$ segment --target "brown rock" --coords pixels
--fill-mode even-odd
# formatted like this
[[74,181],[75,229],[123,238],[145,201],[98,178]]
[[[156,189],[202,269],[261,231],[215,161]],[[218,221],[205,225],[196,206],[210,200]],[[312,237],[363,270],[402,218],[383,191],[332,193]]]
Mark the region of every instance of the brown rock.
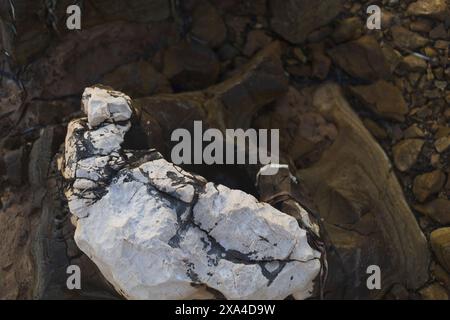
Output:
[[408,291],[403,285],[395,284],[386,296],[386,299],[389,300],[407,300],[409,297],[409,293]]
[[167,49],[164,54],[164,65],[163,74],[167,76],[171,83],[175,91],[189,91],[203,89],[215,83],[218,78],[220,70],[220,64],[215,54],[212,50],[205,46],[191,42],[185,41]]
[[438,281],[445,287],[449,290],[450,290],[450,274],[442,268],[439,264],[435,263],[433,263],[431,267],[431,270],[437,281]]
[[344,42],[356,39],[360,37],[362,33],[363,24],[361,20],[357,17],[353,17],[344,20],[339,23],[337,27],[334,31],[332,35],[333,40],[338,43]]
[[405,28],[400,26],[395,26],[390,29],[392,34],[394,43],[397,47],[414,50],[425,46],[429,41],[425,38],[416,33],[412,32]]
[[423,18],[419,18],[418,20],[411,22],[411,24],[409,26],[412,31],[418,32],[422,32],[427,33],[431,31],[433,27],[433,25],[432,21]]
[[170,150],[170,138],[174,129],[185,126],[191,129],[194,120],[203,120],[211,119],[210,125],[220,129],[233,128],[248,128],[252,119],[261,107],[266,106],[285,94],[288,88],[288,81],[280,59],[281,49],[278,42],[274,42],[255,55],[252,60],[223,82],[201,91],[147,97],[133,100],[133,107],[141,112],[140,122],[147,130],[148,143],[164,154]]
[[410,72],[423,72],[427,70],[427,65],[426,61],[412,54],[405,57],[404,57],[399,66],[401,69]]
[[421,129],[416,125],[418,124],[413,124],[404,131],[404,137],[407,138],[421,138],[425,137],[425,134],[422,129]]
[[398,170],[403,172],[408,170],[415,164],[424,144],[424,141],[420,139],[405,139],[395,145],[392,150],[393,152],[394,162]]
[[352,94],[362,101],[365,107],[371,110],[382,117],[399,121],[403,121],[405,116],[408,112],[408,108],[401,92],[397,87],[383,80],[380,80],[373,84],[366,86],[352,86],[349,88]]
[[[103,22],[104,20],[113,21],[123,20],[133,22],[145,23],[164,20],[170,17],[171,9],[169,0],[131,0],[127,1],[113,0],[96,0],[94,5],[89,4],[84,8],[83,13],[84,22],[88,25],[93,25],[96,23]],[[65,16],[67,7],[72,2],[65,0],[63,1],[58,1],[57,9],[60,17]],[[65,19],[61,19],[61,29],[65,28]],[[63,5],[65,1],[67,5]]]
[[440,284],[435,282],[427,286],[419,291],[420,294],[424,300],[448,300],[449,298],[447,291]]
[[324,26],[312,32],[308,35],[307,40],[310,43],[315,43],[324,41],[327,37],[331,36],[333,29],[329,26]]
[[391,12],[386,10],[383,10],[382,8],[382,12],[381,23],[382,28],[387,28],[391,27],[394,23],[398,21],[398,17]]
[[448,14],[448,8],[446,0],[419,0],[409,5],[407,12],[409,15],[418,16],[423,16],[441,19],[445,18],[446,14]]
[[443,23],[440,23],[440,24],[431,30],[429,34],[430,38],[435,39],[446,39],[448,38],[448,34],[446,29]]
[[444,225],[450,224],[450,200],[441,198],[438,198],[428,203],[423,205],[416,205],[415,208],[418,211],[428,216],[432,219],[441,224]]
[[433,231],[430,236],[430,240],[431,246],[436,256],[439,263],[450,273],[450,227],[446,228],[441,228]]
[[355,77],[367,80],[372,80],[385,79],[390,77],[390,68],[377,41],[372,36],[363,36],[357,40],[347,43],[342,44],[329,50],[329,53],[334,63],[336,64],[346,72]]
[[247,36],[247,40],[245,46],[242,53],[248,57],[251,57],[258,51],[262,49],[272,42],[272,38],[266,34],[263,30],[253,30],[249,32]]
[[166,77],[158,72],[150,63],[142,60],[142,61],[124,65],[118,68],[112,72],[105,75],[101,83],[107,86],[109,86],[117,90],[124,92],[134,98],[162,93],[171,93],[172,89],[170,84]]
[[447,137],[442,137],[436,140],[435,143],[435,147],[438,152],[441,153],[447,150],[450,146],[450,136],[445,136]]
[[238,15],[245,15],[262,16],[266,14],[267,9],[265,0],[212,0],[211,2],[215,5],[221,10],[232,13]]
[[446,126],[439,126],[438,129],[435,134],[435,138],[438,139],[446,136],[450,136],[450,127]]
[[318,44],[313,44],[309,46],[312,56],[312,76],[322,80],[326,79],[328,75],[331,66],[331,62],[330,58],[326,55],[323,43],[316,43]]
[[26,175],[25,163],[26,159],[25,160],[26,153],[25,155],[25,150],[22,146],[21,148],[7,152],[3,157],[3,161],[8,182],[13,185],[20,186],[24,180]]
[[274,31],[290,42],[298,44],[303,42],[310,33],[316,29],[329,23],[339,14],[342,8],[341,0],[326,0],[320,1],[298,0],[288,0],[284,1],[274,0],[270,0],[269,4],[272,13],[271,26]]
[[292,66],[288,66],[286,69],[287,72],[293,76],[305,78],[306,77],[311,77],[312,75],[312,69],[310,65],[294,65]]
[[382,53],[384,56],[386,61],[389,66],[391,72],[393,72],[397,67],[402,60],[403,58],[401,54],[396,50],[388,44],[384,44],[382,48]]
[[444,185],[446,180],[446,176],[441,170],[436,170],[431,172],[419,175],[414,179],[413,192],[415,196],[418,201],[423,202],[431,195],[437,193],[442,189]]
[[225,24],[222,18],[214,6],[207,1],[199,1],[193,12],[192,17],[192,26],[191,31],[194,37],[195,37],[203,42],[208,46],[215,48],[221,45],[226,39],[227,31]]
[[363,122],[366,128],[370,131],[373,136],[379,139],[386,139],[388,136],[386,130],[377,124],[377,123],[370,119],[367,118],[363,120]]
[[[337,86],[330,84],[319,87],[314,95],[313,104],[325,119],[335,124],[338,132],[333,142],[322,154],[319,160],[306,168],[296,171],[309,192],[312,196],[325,229],[335,249],[328,255],[329,275],[325,292],[332,288],[346,292],[343,296],[364,299],[382,296],[396,283],[411,289],[421,287],[428,278],[428,246],[420,229],[404,198],[403,192],[392,170],[387,156],[365,128],[359,118],[351,109]],[[376,264],[384,271],[382,290],[367,290],[366,283],[367,278],[363,278],[368,264]],[[334,286],[339,285],[340,280],[347,285],[338,289]],[[354,270],[346,274],[336,270]],[[329,298],[337,296],[330,293]],[[349,277],[354,280],[348,282]],[[335,252],[339,254],[337,258]]]
[[448,49],[450,45],[450,41],[440,40],[439,40],[435,42],[435,48],[438,49],[442,50],[446,50]]
[[426,56],[431,57],[435,57],[439,54],[438,53],[434,48],[430,47],[426,47],[424,50],[424,51],[426,55]]
[[[37,96],[42,99],[53,99],[73,95],[81,94],[85,87],[98,83],[102,76],[122,65],[131,62],[129,57],[138,57],[143,54],[152,55],[158,48],[162,48],[175,37],[175,28],[173,24],[164,22],[153,23],[149,25],[123,22],[113,22],[87,29],[83,29],[79,32],[73,32],[68,35],[65,40],[53,48],[49,48],[48,54],[38,61],[30,66],[30,74],[34,75],[30,84],[31,88],[27,90],[30,96]],[[35,92],[40,90],[44,92]]]

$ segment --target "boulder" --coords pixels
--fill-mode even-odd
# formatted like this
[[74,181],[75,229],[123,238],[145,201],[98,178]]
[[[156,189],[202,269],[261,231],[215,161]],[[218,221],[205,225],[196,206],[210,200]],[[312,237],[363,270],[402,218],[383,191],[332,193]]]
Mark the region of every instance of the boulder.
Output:
[[[279,211],[268,204],[258,202],[254,197],[241,191],[206,182],[204,178],[186,172],[163,159],[157,152],[121,150],[123,135],[130,128],[125,124],[115,124],[113,113],[98,126],[97,118],[79,119],[70,122],[66,142],[64,175],[70,185],[66,194],[71,212],[78,218],[75,239],[77,246],[92,259],[109,282],[127,299],[179,299],[208,298],[219,295],[229,299],[283,299],[290,295],[302,299],[310,296],[313,288],[313,282],[321,268],[320,253],[309,247],[306,230],[300,227],[296,219]],[[95,101],[100,95],[91,95],[87,92],[103,90],[103,94],[117,94],[100,88],[87,89],[82,101],[87,114],[94,114]]]

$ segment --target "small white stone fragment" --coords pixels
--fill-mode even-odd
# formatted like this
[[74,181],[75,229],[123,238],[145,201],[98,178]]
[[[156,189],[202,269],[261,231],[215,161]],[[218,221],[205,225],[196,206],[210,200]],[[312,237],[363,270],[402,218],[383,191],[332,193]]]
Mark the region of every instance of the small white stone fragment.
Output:
[[132,114],[130,97],[120,92],[96,87],[90,87],[85,89],[82,97],[83,111],[87,114],[90,127],[95,127],[108,120],[112,120],[115,122],[126,121],[130,119]]

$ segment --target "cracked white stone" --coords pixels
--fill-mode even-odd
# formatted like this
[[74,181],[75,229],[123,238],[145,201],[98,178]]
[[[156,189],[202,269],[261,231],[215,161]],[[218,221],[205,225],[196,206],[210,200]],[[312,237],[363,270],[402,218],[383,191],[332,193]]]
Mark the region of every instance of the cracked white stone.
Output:
[[[116,139],[115,129],[107,129],[111,142],[105,137],[100,149],[92,141],[105,126],[115,126],[122,137],[130,125],[117,126],[108,119],[97,128],[88,126],[86,119],[79,119],[70,124],[66,141],[65,166],[64,175],[70,184],[66,194],[71,212],[78,217],[75,235],[75,240],[80,249],[91,258],[108,281],[127,299],[185,299],[210,298],[219,293],[227,299],[283,299],[290,295],[300,299],[310,296],[314,281],[320,270],[320,253],[311,248],[307,240],[307,232],[301,228],[295,219],[241,191],[206,182],[203,178],[193,175],[166,161],[156,151],[149,151],[145,154],[119,149],[123,139]],[[88,99],[86,103],[88,115],[91,104]],[[106,155],[108,149],[112,154]]]
[[106,121],[112,121],[117,122],[129,120],[132,114],[130,97],[120,92],[96,87],[89,87],[85,89],[82,97],[83,111],[87,114],[89,123],[92,128],[99,125]]

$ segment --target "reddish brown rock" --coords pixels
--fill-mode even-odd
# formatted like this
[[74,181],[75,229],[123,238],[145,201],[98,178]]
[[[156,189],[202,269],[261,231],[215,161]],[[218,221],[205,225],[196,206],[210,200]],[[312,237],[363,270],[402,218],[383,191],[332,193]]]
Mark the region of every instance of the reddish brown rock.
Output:
[[350,86],[350,92],[360,100],[366,108],[370,109],[378,115],[388,119],[391,119],[399,121],[403,121],[405,116],[408,112],[408,108],[401,92],[398,88],[390,83],[383,80],[380,80],[373,84],[366,86]]
[[266,34],[267,33],[262,30],[251,30],[247,35],[247,40],[245,46],[243,50],[243,54],[249,57],[253,56],[254,54],[265,47],[273,41],[271,37]]
[[342,44],[329,50],[329,53],[334,63],[336,64],[346,72],[352,76],[367,80],[372,80],[385,79],[390,77],[390,68],[377,41],[372,36],[364,36],[357,40],[347,43]]
[[309,46],[312,56],[312,76],[321,80],[325,80],[327,78],[331,65],[331,61],[329,57],[325,53],[324,43],[316,43],[318,44],[313,44]]
[[363,27],[362,21],[357,17],[353,17],[344,20],[339,23],[337,27],[334,31],[332,35],[333,40],[338,43],[354,40],[360,37],[362,33]]
[[119,67],[110,73],[106,74],[101,81],[102,84],[108,86],[125,93],[134,98],[152,95],[162,93],[171,93],[172,89],[170,84],[166,77],[157,71],[155,69],[151,64],[143,60],[125,65]]
[[449,14],[449,10],[447,0],[419,0],[409,5],[407,11],[408,15],[418,16],[422,16],[441,19],[445,18]]
[[424,288],[419,291],[419,292],[424,300],[448,300],[449,296],[446,290],[438,283],[433,283],[429,285],[428,285]]
[[438,192],[442,189],[444,185],[446,180],[446,176],[441,170],[436,170],[431,172],[419,175],[415,178],[413,186],[413,192],[417,200],[423,203],[429,196]]
[[[148,25],[120,22],[105,24],[88,29],[84,29],[79,32],[70,33],[63,42],[50,50],[47,55],[42,58],[30,67],[29,73],[33,75],[28,92],[31,97],[38,96],[43,99],[49,99],[79,94],[87,87],[98,82],[103,75],[126,63],[130,62],[145,53],[149,55],[153,54],[161,48],[165,47],[169,41],[175,37],[175,29],[173,24],[164,22]],[[147,51],[148,48],[153,48]]]
[[415,164],[424,144],[424,140],[418,139],[405,139],[400,142],[394,146],[392,150],[393,154],[394,162],[398,170],[403,171],[407,171]]
[[192,18],[192,24],[191,31],[194,37],[205,43],[208,47],[209,46],[213,48],[220,46],[226,39],[227,31],[225,24],[222,18],[218,12],[216,8],[207,1],[199,1],[193,11]]

